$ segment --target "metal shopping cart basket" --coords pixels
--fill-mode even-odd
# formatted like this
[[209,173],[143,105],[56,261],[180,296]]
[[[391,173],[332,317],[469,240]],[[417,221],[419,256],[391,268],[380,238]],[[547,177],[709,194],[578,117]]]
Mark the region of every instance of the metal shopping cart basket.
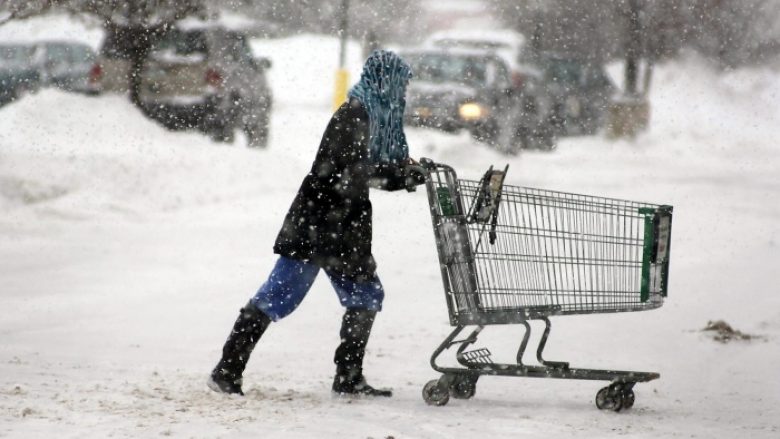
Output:
[[[490,169],[480,181],[460,180],[452,167],[422,159],[421,164],[427,174],[426,185],[450,321],[454,329],[433,353],[430,365],[443,376],[427,383],[423,390],[423,398],[430,405],[445,405],[450,397],[466,399],[474,396],[478,377],[490,375],[610,381],[596,396],[597,408],[617,411],[634,406],[634,384],[659,378],[658,373],[572,368],[567,362],[548,361],[543,358],[543,351],[551,329],[550,316],[651,310],[661,306],[667,293],[672,207],[522,187],[504,185],[505,171]],[[514,364],[495,364],[487,348],[469,350],[486,325],[517,324],[524,325],[525,331]],[[545,327],[536,351],[537,365],[524,365],[523,357],[529,341],[532,320],[544,321]],[[457,345],[456,358],[461,367],[446,367],[436,364],[440,353]],[[477,326],[466,338],[456,339],[466,326]]]

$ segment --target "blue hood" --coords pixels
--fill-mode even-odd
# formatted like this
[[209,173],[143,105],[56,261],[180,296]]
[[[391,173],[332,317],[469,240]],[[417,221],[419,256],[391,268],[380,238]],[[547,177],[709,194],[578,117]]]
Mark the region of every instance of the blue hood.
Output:
[[360,79],[349,91],[348,96],[359,100],[365,108],[369,117],[370,133],[369,145],[371,162],[376,164],[381,163],[400,163],[408,159],[408,146],[403,128],[403,119],[405,107],[405,93],[408,82],[412,75],[411,69],[407,63],[392,51],[376,50],[366,60]]

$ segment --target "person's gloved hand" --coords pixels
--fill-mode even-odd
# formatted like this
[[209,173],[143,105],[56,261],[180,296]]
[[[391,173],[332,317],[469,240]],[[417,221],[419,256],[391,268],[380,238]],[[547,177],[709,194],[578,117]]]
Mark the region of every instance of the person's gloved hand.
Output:
[[405,187],[408,192],[412,192],[416,190],[416,186],[424,184],[426,180],[426,173],[421,168],[418,162],[411,158],[409,158],[409,162],[404,165],[403,170],[405,181]]

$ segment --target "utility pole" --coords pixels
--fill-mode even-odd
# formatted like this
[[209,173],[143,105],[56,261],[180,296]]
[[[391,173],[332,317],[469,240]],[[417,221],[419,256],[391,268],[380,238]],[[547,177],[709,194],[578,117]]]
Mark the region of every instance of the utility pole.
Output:
[[336,72],[335,79],[335,83],[333,99],[333,110],[337,109],[346,99],[349,76],[346,66],[346,60],[347,42],[349,19],[348,21],[349,5],[349,0],[341,0],[341,11],[339,30],[340,39],[339,60],[339,66]]
[[626,30],[625,59],[625,83],[622,95],[612,100],[609,109],[609,120],[607,128],[607,136],[613,138],[632,138],[649,126],[650,106],[647,97],[649,82],[650,68],[648,64],[645,70],[645,88],[641,93],[638,89],[639,64],[642,53],[642,37],[641,8],[639,0],[628,0],[627,7],[623,12],[627,22]]

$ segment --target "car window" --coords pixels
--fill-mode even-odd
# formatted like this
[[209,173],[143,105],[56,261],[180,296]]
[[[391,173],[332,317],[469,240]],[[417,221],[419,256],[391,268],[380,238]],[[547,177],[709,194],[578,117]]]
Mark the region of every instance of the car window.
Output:
[[66,63],[73,64],[89,62],[94,60],[93,54],[85,47],[76,45],[54,44],[45,45],[45,61],[52,63]]
[[70,60],[75,63],[89,62],[90,63],[94,61],[95,57],[94,53],[87,47],[81,46],[70,46],[69,55]]
[[591,87],[602,88],[609,88],[613,85],[611,81],[604,70],[597,66],[592,66],[587,69],[586,80],[586,85]]
[[95,56],[89,48],[77,45],[50,45],[46,47],[46,61],[51,62],[61,62],[73,64],[90,63],[94,61]]
[[485,62],[475,57],[463,56],[454,56],[446,54],[421,54],[423,55],[409,55],[408,60],[413,69],[416,80],[438,83],[454,82],[472,86],[479,86],[484,85],[487,81],[487,66]]
[[61,45],[46,45],[45,48],[45,58],[47,62],[62,62],[69,61],[69,54],[66,47]]
[[157,42],[153,46],[153,50],[170,50],[179,55],[190,55],[198,53],[204,53],[208,50],[205,36],[201,31],[194,31],[184,32],[176,30],[172,30]]
[[547,61],[546,76],[549,81],[570,85],[577,85],[582,83],[583,77],[583,70],[582,65],[574,61],[558,59],[551,59]]
[[229,33],[224,36],[223,40],[223,51],[222,56],[232,61],[245,63],[246,62],[251,62],[252,58],[252,52],[243,35],[235,33]]
[[206,36],[201,30],[187,31],[180,31],[175,29],[168,32],[161,38],[153,44],[150,55],[153,59],[175,62],[198,62],[202,61],[206,58],[208,46]]
[[493,83],[496,88],[510,88],[510,77],[508,69],[503,62],[491,62],[491,65],[494,71],[494,78]]
[[13,65],[19,65],[31,63],[34,48],[26,46],[0,46],[0,64]]

